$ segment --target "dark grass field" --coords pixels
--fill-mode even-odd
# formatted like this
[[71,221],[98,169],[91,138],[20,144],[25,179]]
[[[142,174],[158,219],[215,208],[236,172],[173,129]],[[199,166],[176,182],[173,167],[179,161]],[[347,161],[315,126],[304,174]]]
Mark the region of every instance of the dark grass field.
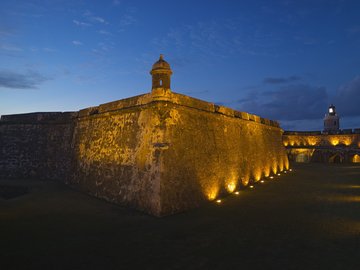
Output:
[[[157,218],[101,201],[77,192],[57,183],[29,181],[0,181],[0,264],[0,269],[180,269],[360,269],[360,166],[315,164],[302,164],[293,167],[294,171],[262,184],[256,184],[254,189],[242,190],[239,195],[231,195],[223,199],[223,204],[209,203],[200,208],[176,215],[163,218]],[[11,198],[5,198],[8,192],[12,192]]]

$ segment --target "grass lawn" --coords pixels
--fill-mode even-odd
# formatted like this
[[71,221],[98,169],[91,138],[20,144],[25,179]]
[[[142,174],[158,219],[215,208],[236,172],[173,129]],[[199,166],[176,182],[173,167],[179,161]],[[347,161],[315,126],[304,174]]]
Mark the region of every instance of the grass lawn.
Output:
[[155,218],[142,213],[105,202],[70,189],[58,183],[22,180],[0,180],[0,254],[0,270],[15,269],[280,269],[360,269],[360,166],[350,165],[304,164],[294,164],[293,172],[279,176],[262,184],[256,184],[254,189],[241,190],[239,195],[231,195],[224,198],[221,204],[211,202],[197,209],[164,218]]

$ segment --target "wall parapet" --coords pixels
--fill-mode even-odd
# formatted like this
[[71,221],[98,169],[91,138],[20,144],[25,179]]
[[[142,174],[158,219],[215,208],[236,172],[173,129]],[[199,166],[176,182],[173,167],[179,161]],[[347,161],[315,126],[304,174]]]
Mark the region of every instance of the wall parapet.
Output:
[[252,121],[261,124],[277,128],[281,128],[278,122],[245,112],[238,111],[230,108],[187,96],[177,93],[171,92],[167,92],[161,95],[145,94],[125,99],[102,104],[98,106],[91,107],[80,110],[78,114],[79,118],[85,117],[97,114],[102,114],[120,110],[123,110],[135,107],[143,106],[155,102],[168,102],[182,106],[212,113],[222,114],[228,117],[237,118],[248,121]]
[[3,124],[9,125],[10,124],[35,124],[58,123],[64,123],[68,122],[76,117],[78,113],[76,112],[36,112],[32,113],[19,114],[9,115],[2,115],[0,121],[0,125]]

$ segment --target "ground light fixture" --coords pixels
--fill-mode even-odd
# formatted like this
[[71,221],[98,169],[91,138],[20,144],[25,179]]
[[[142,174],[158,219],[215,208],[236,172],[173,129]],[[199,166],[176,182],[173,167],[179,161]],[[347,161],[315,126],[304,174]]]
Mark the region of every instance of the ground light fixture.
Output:
[[217,199],[216,202],[218,204],[219,204],[223,201],[221,199]]
[[264,183],[266,181],[262,180],[261,179],[260,183]]
[[252,189],[255,187],[252,185],[250,185],[249,188]]
[[239,195],[239,191],[235,191],[234,193],[235,195]]
[[271,179],[274,179],[274,177],[272,176],[268,177]]

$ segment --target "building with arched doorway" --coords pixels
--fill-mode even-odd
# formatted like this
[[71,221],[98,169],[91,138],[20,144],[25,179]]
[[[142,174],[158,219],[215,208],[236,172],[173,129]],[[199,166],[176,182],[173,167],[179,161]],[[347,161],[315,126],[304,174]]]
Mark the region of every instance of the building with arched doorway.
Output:
[[340,129],[340,119],[333,104],[331,104],[328,109],[328,113],[324,117],[324,131],[285,131],[283,135],[283,143],[287,150],[288,156],[290,161],[303,163],[310,162],[337,163],[360,163],[360,128],[352,129]]

